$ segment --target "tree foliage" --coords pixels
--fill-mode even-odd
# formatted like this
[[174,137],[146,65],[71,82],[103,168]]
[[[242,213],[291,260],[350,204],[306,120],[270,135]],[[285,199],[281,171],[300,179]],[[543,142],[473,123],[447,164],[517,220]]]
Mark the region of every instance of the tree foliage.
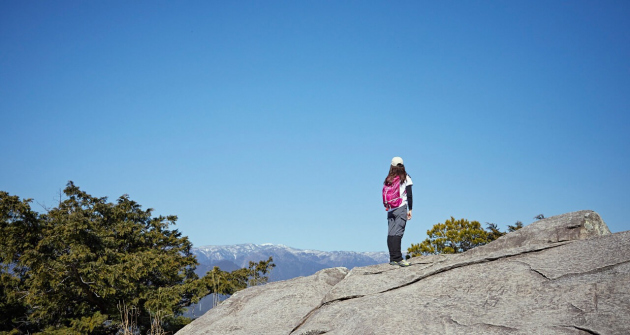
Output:
[[[478,221],[469,221],[463,218],[458,220],[452,217],[443,223],[439,223],[433,226],[433,228],[427,231],[428,238],[418,244],[412,244],[407,250],[409,256],[412,257],[423,255],[440,254],[451,254],[464,252],[478,246],[484,245],[501,237],[507,233],[500,230],[496,224],[492,223],[487,223],[487,230],[484,230]],[[522,222],[517,221],[514,226],[508,225],[508,231],[511,232],[519,229],[523,227]]]
[[185,307],[210,293],[231,294],[246,287],[252,280],[262,282],[268,270],[274,266],[272,259],[229,273],[216,268],[211,271],[217,283],[212,282],[207,275],[200,279],[194,272],[197,262],[191,251],[192,243],[177,230],[168,229],[178,220],[176,216],[152,216],[152,209],[142,210],[141,206],[124,194],[114,203],[107,202],[107,198],[92,197],[70,182],[63,192],[68,198],[42,215],[31,210],[30,199],[23,200],[0,191],[0,311],[0,330],[21,333],[98,334],[115,333],[122,321],[120,306],[133,306],[138,329],[143,332],[150,328],[152,320],[159,316],[166,330],[176,330],[189,321],[180,317]]
[[249,267],[235,270],[230,273],[220,270],[220,268],[215,266],[212,270],[207,272],[205,276],[200,280],[201,286],[205,290],[202,295],[203,296],[213,293],[217,293],[227,295],[231,295],[237,291],[247,287],[260,285],[268,282],[268,274],[275,265],[272,257],[265,261],[255,262],[249,261]]
[[523,223],[520,221],[516,221],[514,225],[508,225],[508,232],[513,232],[522,228],[523,227]]
[[488,233],[487,238],[487,242],[490,242],[497,239],[507,233],[500,231],[497,225],[498,224],[486,222],[487,226],[486,227]]

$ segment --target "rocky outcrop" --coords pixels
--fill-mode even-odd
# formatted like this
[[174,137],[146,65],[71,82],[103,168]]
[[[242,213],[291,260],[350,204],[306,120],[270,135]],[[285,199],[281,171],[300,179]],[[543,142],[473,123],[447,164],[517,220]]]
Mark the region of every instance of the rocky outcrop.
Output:
[[596,212],[580,211],[538,221],[486,245],[461,254],[411,258],[412,266],[405,268],[394,267],[387,264],[356,268],[349,272],[342,268],[325,269],[312,276],[274,283],[241,291],[182,330],[177,334],[287,334],[304,335],[329,334],[630,334],[630,231],[612,234]]
[[234,294],[228,299],[181,330],[177,334],[287,334],[298,324],[300,320],[314,308],[319,305],[323,296],[348,274],[348,270],[342,267],[322,270],[311,276],[297,278],[285,281],[274,282],[261,286],[252,287]]
[[[338,251],[323,251],[298,249],[283,245],[265,244],[260,245],[252,244],[240,244],[236,245],[206,246],[190,249],[200,263],[194,272],[201,277],[218,265],[222,271],[231,271],[248,266],[250,261],[257,262],[273,257],[273,261],[276,266],[268,275],[270,282],[290,279],[302,276],[310,276],[320,270],[335,267],[345,267],[349,269],[360,266],[367,266],[382,263],[389,261],[389,254],[385,252],[360,252]],[[204,314],[213,307],[214,295],[208,295],[198,303],[190,306],[184,316],[189,317],[195,317]]]

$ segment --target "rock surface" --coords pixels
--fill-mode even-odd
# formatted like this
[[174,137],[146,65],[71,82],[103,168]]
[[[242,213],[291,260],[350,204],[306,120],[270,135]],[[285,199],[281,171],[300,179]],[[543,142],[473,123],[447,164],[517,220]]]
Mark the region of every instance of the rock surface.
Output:
[[178,334],[284,334],[305,335],[330,334],[630,334],[630,231],[612,234],[596,212],[580,211],[540,220],[484,246],[457,255],[438,255],[411,259],[412,267],[400,268],[384,264],[352,269],[335,268],[323,270],[314,275],[252,288],[239,292],[222,304],[181,330]]
[[321,270],[315,274],[307,277],[301,277],[285,281],[274,282],[261,286],[252,287],[236,293],[222,303],[191,323],[176,334],[287,334],[299,324],[300,320],[314,308],[320,304],[322,298],[328,291],[348,274],[348,269],[341,267]]

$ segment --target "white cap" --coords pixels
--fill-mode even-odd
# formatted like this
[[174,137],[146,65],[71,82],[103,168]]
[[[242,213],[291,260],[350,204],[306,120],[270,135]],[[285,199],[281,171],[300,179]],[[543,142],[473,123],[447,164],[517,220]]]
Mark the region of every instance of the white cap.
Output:
[[391,165],[393,166],[397,166],[399,164],[403,164],[404,166],[403,161],[404,160],[400,157],[394,157],[392,160]]

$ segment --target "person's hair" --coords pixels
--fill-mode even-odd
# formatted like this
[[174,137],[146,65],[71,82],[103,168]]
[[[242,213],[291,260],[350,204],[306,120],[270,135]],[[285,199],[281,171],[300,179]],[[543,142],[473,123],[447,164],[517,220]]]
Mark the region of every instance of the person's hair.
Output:
[[400,179],[400,181],[401,185],[406,179],[407,175],[405,168],[403,164],[399,164],[395,166],[391,166],[388,174],[384,182],[385,185],[390,185],[397,175]]

